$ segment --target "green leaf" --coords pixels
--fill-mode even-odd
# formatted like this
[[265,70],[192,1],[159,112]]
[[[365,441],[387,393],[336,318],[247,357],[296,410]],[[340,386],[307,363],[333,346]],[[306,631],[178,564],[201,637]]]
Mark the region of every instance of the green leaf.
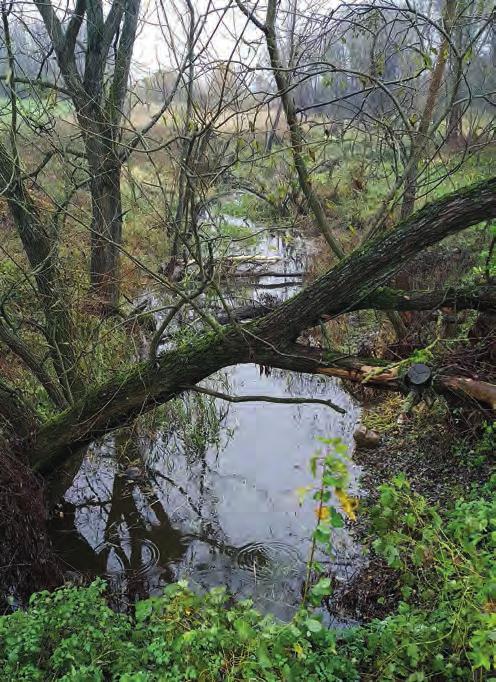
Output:
[[244,620],[238,619],[234,622],[234,626],[241,640],[245,641],[255,636],[255,632],[251,626]]
[[323,627],[322,623],[319,620],[310,618],[305,621],[305,625],[307,629],[310,633],[314,633],[314,634],[322,631]]
[[257,650],[257,656],[259,664],[264,668],[271,668],[272,666],[271,661],[269,657],[267,649],[264,645],[260,645]]
[[313,533],[313,537],[317,543],[325,543],[329,542],[331,530],[329,526],[324,524],[320,523],[316,528]]
[[330,522],[333,528],[340,528],[344,527],[344,521],[342,517],[334,508],[330,508],[331,513],[330,518]]

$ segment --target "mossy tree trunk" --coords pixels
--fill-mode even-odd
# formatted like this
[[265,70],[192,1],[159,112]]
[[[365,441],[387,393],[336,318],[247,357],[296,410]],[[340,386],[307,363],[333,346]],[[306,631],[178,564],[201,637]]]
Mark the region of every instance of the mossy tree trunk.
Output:
[[[130,422],[135,417],[176,396],[222,368],[241,363],[252,363],[303,372],[331,374],[344,370],[346,377],[362,380],[371,367],[364,361],[332,357],[295,343],[301,332],[316,325],[324,315],[339,315],[369,299],[374,292],[420,251],[465,228],[496,216],[496,177],[445,197],[425,207],[398,225],[395,230],[356,251],[302,291],[263,317],[243,326],[226,326],[215,332],[204,333],[185,346],[162,353],[156,361],[139,363],[126,374],[87,392],[82,400],[37,430],[24,442],[33,466],[46,473],[61,463],[75,450],[108,432]],[[397,376],[370,378],[370,384],[398,388]]]

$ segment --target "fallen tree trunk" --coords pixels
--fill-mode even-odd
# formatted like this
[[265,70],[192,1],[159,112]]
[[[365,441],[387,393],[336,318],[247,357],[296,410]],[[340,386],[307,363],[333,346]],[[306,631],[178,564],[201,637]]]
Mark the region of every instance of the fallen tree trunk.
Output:
[[[488,285],[486,286],[450,287],[445,289],[408,292],[387,287],[383,287],[372,294],[367,298],[349,308],[349,312],[366,309],[408,311],[427,311],[446,307],[458,310],[470,309],[484,311],[496,310],[496,285]],[[241,321],[259,318],[276,308],[276,303],[262,303],[255,302],[234,308],[227,313],[220,314],[217,318],[220,324],[228,324],[231,320]],[[323,320],[329,319],[340,312],[334,312],[331,305],[329,311],[321,316]]]
[[[323,364],[303,347],[293,344],[302,331],[316,325],[323,315],[345,313],[364,303],[409,260],[420,251],[465,228],[496,216],[496,177],[454,193],[428,205],[404,221],[392,232],[357,250],[316,281],[266,315],[243,326],[232,325],[202,334],[190,342],[164,353],[153,362],[142,362],[103,385],[89,390],[81,400],[31,434],[24,444],[34,467],[43,472],[48,472],[60,464],[76,449],[178,395],[183,385],[194,385],[222,368],[241,363],[254,363],[298,371],[328,374],[332,371],[358,372],[345,358],[326,357]],[[399,378],[379,375],[373,382],[392,386]]]
[[[282,359],[275,354],[268,363],[272,367],[322,375],[360,383],[372,388],[383,389],[407,394],[412,388],[404,380],[405,371],[399,364],[389,365],[383,361],[350,356],[346,357],[330,354],[322,349],[312,348],[299,344],[286,347],[286,359]],[[433,392],[450,400],[456,399],[465,402],[469,401],[490,410],[496,410],[496,385],[469,377],[455,376],[441,372],[434,376],[430,388]]]
[[448,377],[441,377],[437,382],[445,394],[449,395],[451,393],[455,394],[463,398],[468,398],[475,403],[482,404],[489,406],[491,410],[496,411],[496,385],[466,377],[446,376]]

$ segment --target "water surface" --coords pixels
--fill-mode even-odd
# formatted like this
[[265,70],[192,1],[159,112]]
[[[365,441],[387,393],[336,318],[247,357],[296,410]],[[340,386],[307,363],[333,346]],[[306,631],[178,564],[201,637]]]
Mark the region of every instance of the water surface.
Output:
[[[263,372],[255,365],[240,365],[221,372],[204,384],[235,395],[264,394],[274,396],[325,397],[346,409],[344,416],[322,405],[231,404],[211,397],[185,396],[178,401],[180,417],[167,408],[152,421],[116,433],[89,448],[77,471],[66,471],[58,486],[62,494],[52,522],[52,537],[63,559],[76,578],[102,575],[110,581],[117,604],[160,592],[169,581],[185,578],[200,589],[223,584],[238,597],[252,597],[258,607],[287,619],[299,601],[312,529],[315,525],[314,504],[309,498],[300,506],[295,489],[313,482],[308,465],[310,457],[320,445],[318,438],[340,437],[351,447],[353,431],[359,417],[359,408],[337,380],[282,371]],[[311,246],[295,232],[264,232],[250,248],[253,253],[272,257],[271,272],[305,272]],[[249,281],[226,283],[224,292],[232,305],[265,298],[268,285],[278,285],[269,292],[281,300],[297,290],[299,280],[271,276]],[[346,529],[336,532],[331,571],[340,580],[357,568],[361,551]],[[350,462],[352,490],[357,490],[358,469]],[[239,251],[248,252],[245,244]]]

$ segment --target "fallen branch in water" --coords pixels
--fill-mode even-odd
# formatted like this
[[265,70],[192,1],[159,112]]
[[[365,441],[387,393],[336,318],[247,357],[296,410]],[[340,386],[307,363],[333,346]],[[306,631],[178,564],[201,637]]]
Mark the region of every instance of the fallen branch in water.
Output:
[[[301,282],[293,280],[291,281],[285,281],[280,282],[266,283],[257,283],[253,286],[257,289],[272,289],[301,287]],[[246,286],[246,283],[238,282],[236,277],[230,281],[231,286],[235,285],[240,286]]]
[[255,278],[271,277],[278,278],[302,278],[308,273],[302,272],[288,272],[243,270],[244,271],[229,273],[220,277],[221,279],[242,278]]
[[233,396],[209,389],[203,387],[190,385],[181,387],[182,390],[200,393],[232,403],[257,402],[263,402],[279,404],[320,404],[331,408],[341,414],[347,413],[344,409],[329,400],[315,398],[295,397],[278,397],[262,395]]
[[234,321],[238,322],[258,318],[271,311],[276,306],[253,301],[252,303],[234,308],[230,309],[229,313],[225,312],[219,313],[216,319],[222,325],[226,325]]

